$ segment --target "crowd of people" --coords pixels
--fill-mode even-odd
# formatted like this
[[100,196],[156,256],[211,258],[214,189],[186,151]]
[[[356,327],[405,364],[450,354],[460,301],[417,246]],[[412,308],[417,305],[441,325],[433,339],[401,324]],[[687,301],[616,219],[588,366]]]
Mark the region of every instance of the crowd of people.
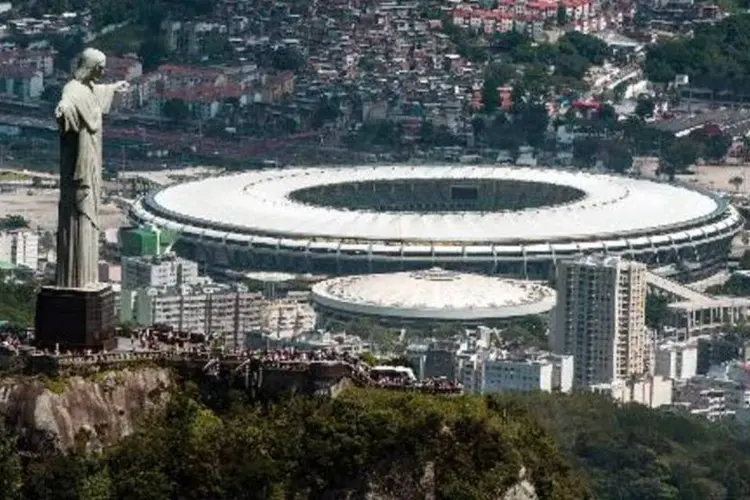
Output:
[[437,394],[448,393],[460,393],[462,389],[461,384],[449,380],[445,378],[426,378],[421,381],[404,376],[381,376],[374,379],[374,386],[380,388],[389,389],[410,390],[414,390],[422,392],[429,392]]
[[230,358],[255,361],[268,368],[298,368],[303,365],[318,362],[338,363],[345,365],[351,370],[350,375],[366,385],[388,389],[415,390],[437,393],[455,393],[461,391],[461,385],[444,378],[429,378],[421,381],[405,376],[385,376],[374,373],[361,357],[353,353],[331,349],[303,350],[292,347],[272,349],[252,349],[228,351],[212,349],[207,341],[195,344],[183,339],[181,343],[173,340],[181,337],[167,336],[167,342],[163,342],[165,333],[141,333],[136,337],[141,346],[158,349],[161,343],[174,347],[178,344],[187,348],[182,351],[202,356],[210,356],[218,358]]
[[[151,328],[129,332],[131,354],[126,351],[115,351],[111,353],[96,353],[89,351],[76,354],[83,358],[96,357],[102,362],[113,355],[136,355],[143,352],[152,355],[160,353],[221,360],[228,359],[256,362],[267,368],[303,368],[312,363],[327,363],[343,365],[349,370],[349,375],[363,385],[387,389],[416,390],[437,393],[456,393],[461,391],[461,385],[444,378],[431,378],[418,381],[414,376],[388,375],[372,370],[362,357],[354,353],[332,349],[303,350],[292,347],[272,349],[241,349],[227,350],[213,342],[210,337],[155,328]],[[0,339],[0,346],[9,351],[18,353],[18,347],[24,344],[23,340],[15,335],[2,335]],[[76,353],[53,353],[71,355]],[[53,355],[45,350],[45,354]]]
[[19,336],[14,334],[4,334],[0,336],[0,346],[4,349],[12,351],[17,352],[20,346],[24,344]]
[[206,336],[202,334],[195,334],[175,331],[171,329],[153,328],[148,328],[130,332],[130,338],[133,351],[138,347],[143,350],[161,350],[168,348],[183,350],[196,349],[201,348],[206,349],[208,346]]

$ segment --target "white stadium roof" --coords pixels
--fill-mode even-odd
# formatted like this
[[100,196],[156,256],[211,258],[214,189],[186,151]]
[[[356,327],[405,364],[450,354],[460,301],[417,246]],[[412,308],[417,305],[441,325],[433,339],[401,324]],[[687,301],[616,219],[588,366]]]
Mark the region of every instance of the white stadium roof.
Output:
[[[624,177],[545,169],[463,166],[392,166],[286,169],[267,170],[206,179],[170,187],[154,194],[150,203],[175,223],[215,228],[219,231],[285,238],[336,239],[343,241],[393,241],[514,243],[525,241],[549,242],[594,239],[603,236],[637,235],[706,218],[722,209],[718,200],[702,192],[670,184]],[[494,179],[539,182],[573,187],[587,193],[581,200],[561,205],[506,212],[382,212],[366,210],[350,210],[305,204],[292,199],[289,194],[301,189],[328,184],[399,179]]]
[[415,319],[470,320],[509,318],[549,312],[556,304],[555,290],[535,282],[506,279],[466,273],[458,273],[435,268],[421,271],[339,277],[316,284],[312,290],[313,302],[333,310],[349,313]]

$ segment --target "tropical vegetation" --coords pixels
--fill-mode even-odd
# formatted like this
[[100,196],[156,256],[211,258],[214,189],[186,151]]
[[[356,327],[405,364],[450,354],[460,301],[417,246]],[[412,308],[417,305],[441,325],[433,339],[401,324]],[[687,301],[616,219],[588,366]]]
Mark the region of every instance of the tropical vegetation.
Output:
[[530,483],[540,499],[691,500],[749,498],[750,494],[750,456],[745,452],[750,443],[746,427],[713,423],[685,415],[633,405],[621,406],[594,394],[549,394],[477,396],[450,398],[373,390],[348,390],[334,400],[297,397],[274,403],[250,403],[237,394],[208,406],[194,387],[176,393],[164,411],[151,415],[132,435],[101,451],[87,449],[85,435],[81,435],[80,446],[67,453],[19,454],[15,435],[8,428],[0,433],[0,500],[28,498],[61,499],[115,499],[362,498],[368,493],[399,499],[423,498],[430,492],[437,499],[498,499],[522,477]]

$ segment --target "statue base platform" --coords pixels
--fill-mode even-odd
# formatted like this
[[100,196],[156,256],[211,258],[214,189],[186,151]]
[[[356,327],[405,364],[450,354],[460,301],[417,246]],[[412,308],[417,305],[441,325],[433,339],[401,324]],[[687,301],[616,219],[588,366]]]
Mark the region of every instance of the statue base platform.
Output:
[[35,322],[35,343],[38,348],[54,350],[58,347],[60,351],[109,350],[116,346],[115,329],[115,293],[109,284],[101,284],[95,287],[85,288],[42,287],[37,298]]

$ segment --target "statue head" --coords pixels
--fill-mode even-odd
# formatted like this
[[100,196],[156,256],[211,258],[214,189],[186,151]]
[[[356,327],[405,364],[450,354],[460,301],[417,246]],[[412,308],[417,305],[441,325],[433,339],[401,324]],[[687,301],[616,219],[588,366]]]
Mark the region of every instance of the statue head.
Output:
[[95,81],[103,76],[106,65],[106,57],[104,53],[94,48],[86,48],[79,56],[74,74],[74,78],[83,82]]

